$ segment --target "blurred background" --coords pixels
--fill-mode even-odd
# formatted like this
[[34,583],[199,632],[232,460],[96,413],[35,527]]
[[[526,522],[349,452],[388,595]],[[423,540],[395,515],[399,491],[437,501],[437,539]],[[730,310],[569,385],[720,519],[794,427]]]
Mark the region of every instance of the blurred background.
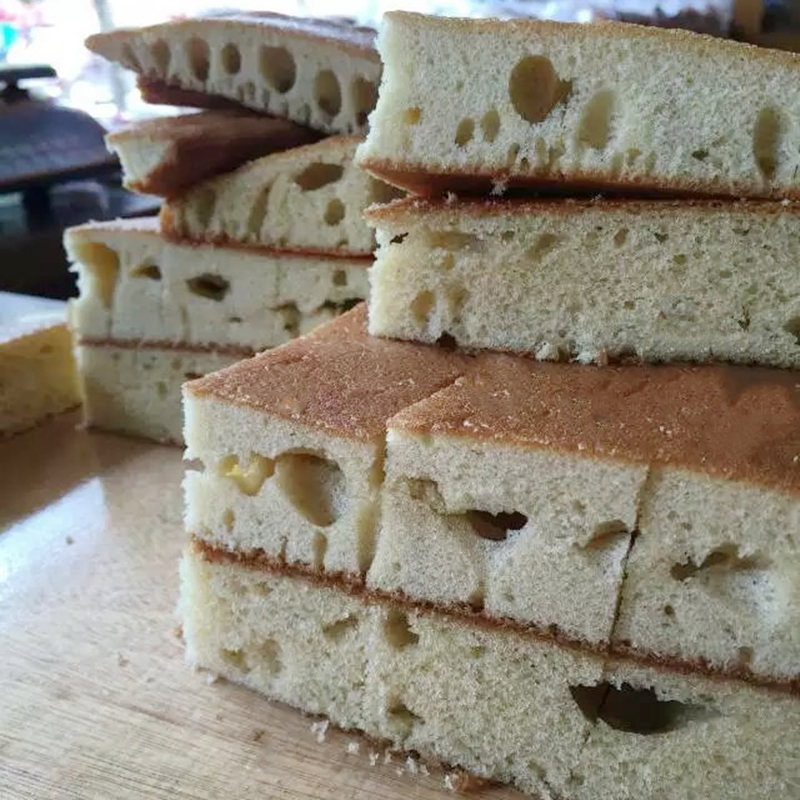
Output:
[[[0,0],[0,290],[67,298],[75,291],[60,247],[63,228],[86,220],[157,213],[157,199],[132,195],[121,188],[118,166],[102,145],[103,133],[135,119],[171,112],[168,108],[144,105],[131,76],[85,51],[82,41],[93,32],[121,26],[140,26],[224,8],[193,0]],[[585,22],[600,18],[612,18],[656,25],[686,28],[790,50],[800,50],[800,0],[563,0],[336,0],[336,14],[376,26],[384,10],[401,9],[462,16],[533,17]],[[331,12],[331,0],[311,0],[275,2],[235,0],[237,10],[267,10],[307,16],[325,16]]]

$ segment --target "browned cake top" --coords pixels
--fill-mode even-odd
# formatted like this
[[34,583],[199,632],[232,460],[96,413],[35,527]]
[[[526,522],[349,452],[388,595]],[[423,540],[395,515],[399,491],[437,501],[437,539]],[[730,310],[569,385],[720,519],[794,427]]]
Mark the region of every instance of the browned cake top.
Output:
[[487,355],[479,358],[472,373],[426,400],[397,414],[389,425],[417,433],[432,433],[531,448],[545,448],[583,456],[659,465],[669,465],[800,493],[800,373],[756,367],[708,366],[638,366],[604,367],[538,363],[515,356]]
[[320,328],[311,334],[188,384],[188,391],[197,396],[210,395],[227,402],[251,407],[263,412],[360,440],[375,440],[383,437],[387,420],[401,409],[430,395],[453,381],[468,368],[470,358],[434,347],[374,338],[367,335],[364,304]]

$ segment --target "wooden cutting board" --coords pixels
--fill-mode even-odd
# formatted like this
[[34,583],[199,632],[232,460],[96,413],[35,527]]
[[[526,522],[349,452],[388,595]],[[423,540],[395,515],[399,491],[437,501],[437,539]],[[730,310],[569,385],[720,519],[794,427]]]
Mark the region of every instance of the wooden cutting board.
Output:
[[[69,414],[0,444],[0,796],[3,800],[144,799],[260,800],[453,798],[444,785],[444,773],[431,768],[429,776],[411,774],[397,755],[390,762],[369,743],[351,734],[330,730],[320,743],[308,717],[231,684],[211,682],[185,665],[175,617],[178,560],[182,541],[181,450],[76,429],[77,417]],[[476,796],[502,800],[523,797],[509,790],[494,787],[481,789]]]

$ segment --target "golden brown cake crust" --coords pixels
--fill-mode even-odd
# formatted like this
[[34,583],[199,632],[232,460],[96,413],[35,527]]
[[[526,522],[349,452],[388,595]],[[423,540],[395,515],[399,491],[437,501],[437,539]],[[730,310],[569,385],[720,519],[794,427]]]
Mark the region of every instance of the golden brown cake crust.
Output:
[[365,305],[361,304],[350,312],[317,329],[309,336],[294,340],[251,359],[187,384],[187,391],[196,396],[210,395],[224,402],[251,407],[263,413],[293,420],[300,424],[324,429],[356,440],[371,441],[382,439],[387,419],[399,411],[451,383],[468,369],[469,357],[431,346],[377,339],[367,335]]
[[208,562],[230,565],[306,581],[314,585],[337,589],[368,602],[386,602],[425,614],[445,614],[458,623],[493,630],[507,630],[519,635],[553,643],[599,657],[604,655],[673,673],[697,675],[722,681],[740,681],[750,686],[787,693],[800,699],[800,681],[775,682],[753,673],[745,664],[729,669],[720,669],[702,659],[692,660],[664,657],[632,648],[613,645],[602,651],[588,643],[566,637],[554,625],[544,630],[508,617],[497,617],[470,608],[465,604],[440,604],[413,598],[401,592],[388,592],[367,586],[360,574],[334,573],[301,563],[289,563],[271,556],[262,550],[246,552],[224,550],[192,535],[190,546],[194,552]]
[[152,105],[165,105],[213,110],[243,110],[249,108],[243,104],[233,99],[211,93],[183,88],[179,85],[145,75],[138,75],[137,80],[137,86],[145,102]]
[[160,164],[142,179],[126,182],[126,186],[136,191],[167,197],[174,196],[192,185],[212,176],[229,172],[248,161],[271,153],[301,146],[318,140],[321,135],[289,121],[241,110],[228,109],[147,120],[109,135],[106,140],[111,147],[135,140],[167,143],[168,147]]
[[388,426],[420,434],[432,433],[521,447],[543,448],[587,457],[683,468],[723,478],[745,481],[800,495],[800,373],[766,368],[710,365],[692,366],[590,366],[537,363],[521,357],[493,354],[480,356],[471,373],[444,390],[393,417]]
[[451,192],[458,194],[487,196],[492,193],[501,195],[507,192],[554,194],[559,195],[592,195],[600,192],[625,197],[631,196],[649,198],[740,196],[762,197],[766,199],[800,199],[800,188],[780,187],[755,191],[751,181],[736,182],[719,178],[708,179],[699,182],[677,175],[670,178],[644,175],[609,179],[607,171],[584,169],[563,170],[554,177],[553,171],[546,175],[533,172],[527,174],[511,173],[507,170],[475,165],[463,168],[441,165],[434,170],[423,164],[364,157],[359,160],[359,166],[380,180],[422,197],[439,197]]
[[105,33],[93,34],[87,38],[85,44],[88,49],[103,56],[107,43],[116,40],[123,41],[140,32],[155,35],[182,28],[189,32],[201,34],[207,31],[229,31],[233,34],[244,29],[257,34],[259,30],[268,29],[279,31],[289,37],[328,42],[339,46],[343,51],[379,62],[379,57],[374,45],[376,32],[370,28],[357,26],[342,20],[293,17],[271,12],[231,12],[167,22],[143,28],[123,28]]
[[110,338],[81,337],[77,339],[77,345],[95,348],[108,348],[134,350],[163,350],[184,353],[215,353],[225,355],[238,356],[244,359],[253,356],[256,352],[251,348],[238,345],[208,344],[202,344],[161,340],[129,340]]

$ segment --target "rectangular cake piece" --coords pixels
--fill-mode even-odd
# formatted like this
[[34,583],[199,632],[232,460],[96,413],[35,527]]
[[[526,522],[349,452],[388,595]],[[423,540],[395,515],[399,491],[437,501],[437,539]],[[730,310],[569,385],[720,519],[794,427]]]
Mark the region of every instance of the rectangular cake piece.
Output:
[[349,256],[371,256],[374,249],[374,234],[361,217],[364,209],[374,203],[386,202],[397,197],[401,192],[361,171],[352,160],[359,140],[355,137],[331,137],[317,143],[274,154],[248,163],[232,173],[205,181],[165,204],[161,213],[163,233],[171,240],[204,242],[237,243],[252,247]]
[[378,103],[370,121],[369,135],[359,154],[362,165],[381,178],[419,194],[502,191],[507,188],[638,191],[781,198],[800,196],[797,155],[800,133],[794,121],[800,113],[800,56],[685,32],[616,23],[574,24],[535,20],[465,20],[390,11],[384,17],[377,45],[385,65]]
[[184,382],[233,364],[253,354],[236,350],[215,350],[202,347],[155,345],[134,341],[87,342],[78,340],[75,350],[83,396],[84,423],[91,428],[147,438],[162,443],[179,445],[183,443],[181,400],[181,387]]
[[261,550],[271,555],[319,569],[347,573],[360,581],[371,560],[383,470],[385,421],[396,412],[452,382],[467,368],[468,359],[442,349],[375,339],[366,335],[366,313],[362,305],[305,337],[187,385],[184,390],[185,437],[188,457],[201,460],[204,470],[189,472],[186,481],[186,529],[213,544],[247,552]]
[[123,170],[124,185],[132,191],[172,198],[204,179],[232,171],[247,161],[275,152],[310,143],[319,138],[318,134],[289,121],[239,110],[218,110],[145,120],[107,135],[105,144],[119,157]]
[[368,210],[368,220],[376,227],[379,246],[371,279],[370,330],[373,334],[431,342],[446,334],[464,347],[495,349],[533,354],[539,359],[572,359],[601,362],[631,357],[648,361],[719,360],[800,369],[800,282],[795,265],[800,257],[800,205],[792,203],[674,202],[600,199],[595,201],[471,201],[458,203],[405,200]]
[[84,341],[140,341],[198,346],[248,354],[283,343],[307,329],[309,323],[367,296],[369,259],[343,258],[339,259],[278,253],[257,253],[241,249],[165,242],[161,235],[157,218],[93,223],[67,229],[64,245],[78,275],[80,297],[72,303],[71,322]]
[[[375,103],[381,71],[380,59],[374,47],[374,30],[339,21],[297,18],[266,12],[224,12],[213,15],[177,20],[142,28],[129,28],[91,35],[85,43],[90,50],[139,74],[148,101],[217,107],[219,98],[235,101],[246,107],[289,119],[327,133],[363,133],[368,115]],[[190,92],[182,103],[176,89]]]
[[508,782],[537,796],[587,800],[720,798],[727,800],[791,797],[800,775],[794,732],[800,722],[800,701],[790,694],[612,660],[468,616],[452,617],[406,603],[374,598],[321,573],[301,575],[279,562],[214,548],[195,540],[187,547],[181,568],[181,609],[189,662],[311,713],[322,713],[340,727],[359,729],[395,748],[458,767],[485,779]]
[[800,674],[800,545],[794,535],[800,522],[800,381],[794,373],[748,367],[605,367],[543,364],[511,356],[487,355],[463,379],[398,414],[388,422],[388,451],[380,533],[368,583],[371,587],[450,607],[473,606],[490,618],[551,627],[586,646],[609,646],[628,655],[770,684],[797,685]]
[[80,405],[81,400],[70,334],[62,312],[33,314],[0,321],[0,436],[16,433],[32,427],[50,416]]

